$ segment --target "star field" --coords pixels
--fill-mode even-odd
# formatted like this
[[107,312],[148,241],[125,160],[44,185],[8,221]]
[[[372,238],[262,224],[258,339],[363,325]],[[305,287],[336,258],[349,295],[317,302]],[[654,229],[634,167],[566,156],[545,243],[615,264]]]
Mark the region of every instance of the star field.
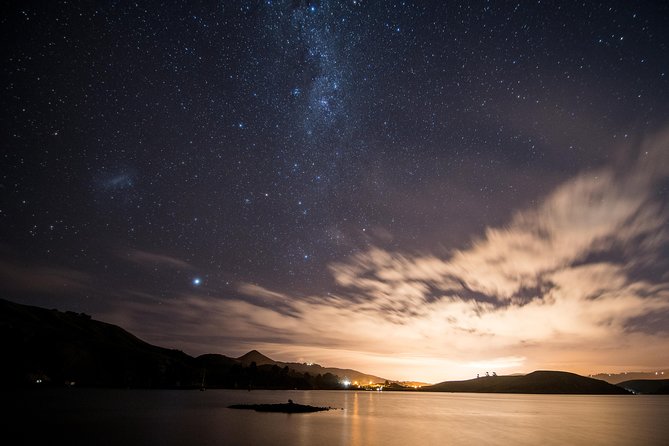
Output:
[[[550,2],[268,1],[89,3],[55,1],[43,5],[9,2],[2,17],[2,162],[0,182],[0,258],[7,274],[51,271],[69,285],[57,292],[68,296],[70,306],[96,315],[135,301],[163,305],[193,293],[217,300],[238,299],[252,283],[267,292],[254,295],[270,308],[280,308],[291,300],[335,296],[353,302],[363,299],[336,275],[337,266],[374,249],[446,259],[486,238],[491,229],[512,226],[517,213],[538,207],[567,180],[611,167],[625,172],[626,160],[642,156],[641,141],[669,123],[669,8],[661,2]],[[18,279],[4,290],[16,298],[42,305],[51,300]],[[651,193],[660,208],[666,208],[668,182],[661,174]],[[665,242],[657,242],[659,265],[668,262]],[[666,277],[649,272],[652,282],[666,285]],[[424,285],[438,295],[434,280]],[[599,254],[613,259],[613,250]]]

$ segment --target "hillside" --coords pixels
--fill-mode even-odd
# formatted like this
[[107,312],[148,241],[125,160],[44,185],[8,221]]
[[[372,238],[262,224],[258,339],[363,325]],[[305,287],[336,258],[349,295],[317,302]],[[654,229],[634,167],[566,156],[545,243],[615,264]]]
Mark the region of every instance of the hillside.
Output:
[[16,304],[5,300],[0,300],[0,347],[3,353],[3,366],[0,370],[0,376],[3,383],[24,383],[28,382],[75,383],[79,385],[107,387],[123,386],[144,387],[163,386],[193,379],[193,359],[182,352],[150,345],[117,326],[93,320],[87,315]]
[[324,368],[320,366],[275,361],[254,350],[236,359],[218,354],[207,354],[194,358],[180,351],[155,346],[143,341],[117,326],[94,320],[88,315],[68,311],[64,312],[19,304],[0,299],[0,347],[3,353],[3,365],[0,369],[1,386],[12,387],[40,384],[57,386],[70,385],[94,387],[181,388],[210,387],[229,388],[308,389],[332,389],[341,388],[340,380],[349,375],[376,378],[353,370]]
[[431,386],[425,387],[421,390],[428,391],[451,392],[492,393],[517,393],[540,394],[630,394],[626,390],[603,381],[585,377],[571,373],[556,371],[536,371],[526,375],[516,376],[491,376],[462,381],[452,381],[444,382]]
[[384,383],[387,379],[376,376],[363,373],[355,370],[329,367],[324,367],[318,364],[312,364],[276,361],[264,355],[256,350],[252,350],[236,359],[247,366],[253,361],[258,365],[276,365],[282,368],[287,366],[292,370],[302,373],[308,373],[312,376],[330,374],[335,375],[343,379],[346,378],[351,381],[358,381],[362,383]]
[[645,379],[647,380],[632,380],[621,382],[616,385],[618,386],[638,394],[669,394],[669,379],[659,380]]
[[370,382],[375,383],[384,383],[386,379],[378,376],[366,374],[355,370],[329,367],[324,367],[318,364],[290,363],[282,363],[280,362],[276,364],[287,366],[297,371],[304,373],[308,373],[312,375],[323,374],[329,373],[352,381],[357,381],[362,383],[366,383]]
[[665,378],[669,378],[669,370],[657,370],[659,371],[640,372],[610,373],[602,373],[594,375],[589,375],[590,377],[608,382],[616,385],[625,381],[636,380],[660,380]]

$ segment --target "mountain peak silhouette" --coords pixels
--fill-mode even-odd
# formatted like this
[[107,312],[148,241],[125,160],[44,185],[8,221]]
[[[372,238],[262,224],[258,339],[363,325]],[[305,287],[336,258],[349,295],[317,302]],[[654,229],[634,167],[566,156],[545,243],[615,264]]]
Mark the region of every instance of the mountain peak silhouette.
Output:
[[264,355],[256,350],[252,350],[236,359],[244,364],[249,364],[255,361],[256,365],[274,364],[277,362]]

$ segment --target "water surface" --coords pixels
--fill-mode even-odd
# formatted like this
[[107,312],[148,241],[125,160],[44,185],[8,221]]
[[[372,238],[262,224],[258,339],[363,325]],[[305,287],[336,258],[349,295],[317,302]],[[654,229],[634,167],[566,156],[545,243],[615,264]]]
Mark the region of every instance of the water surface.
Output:
[[[261,391],[209,390],[205,391],[48,389],[9,394],[9,431],[18,434],[21,441],[12,444],[39,444],[154,445],[302,445],[306,446],[351,445],[531,445],[669,445],[669,396],[601,396],[485,394],[330,391]],[[297,403],[334,407],[338,410],[305,414],[258,413],[253,411],[228,409],[227,405],[239,403],[285,403],[290,399]]]

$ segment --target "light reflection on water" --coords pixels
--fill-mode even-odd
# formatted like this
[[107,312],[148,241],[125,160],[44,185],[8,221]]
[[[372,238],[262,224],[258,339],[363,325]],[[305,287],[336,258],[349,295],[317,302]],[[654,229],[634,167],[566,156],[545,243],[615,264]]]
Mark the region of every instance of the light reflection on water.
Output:
[[[64,442],[70,444],[178,445],[185,444],[210,445],[298,445],[311,446],[346,445],[356,446],[381,445],[548,445],[667,445],[669,437],[669,396],[592,396],[468,394],[331,391],[244,391],[224,390],[192,391],[59,389],[11,393],[9,399],[12,410],[8,425],[24,441],[16,444],[31,444]],[[285,403],[289,398],[298,403],[334,407],[339,410],[308,414],[261,413],[228,409],[230,403]]]

